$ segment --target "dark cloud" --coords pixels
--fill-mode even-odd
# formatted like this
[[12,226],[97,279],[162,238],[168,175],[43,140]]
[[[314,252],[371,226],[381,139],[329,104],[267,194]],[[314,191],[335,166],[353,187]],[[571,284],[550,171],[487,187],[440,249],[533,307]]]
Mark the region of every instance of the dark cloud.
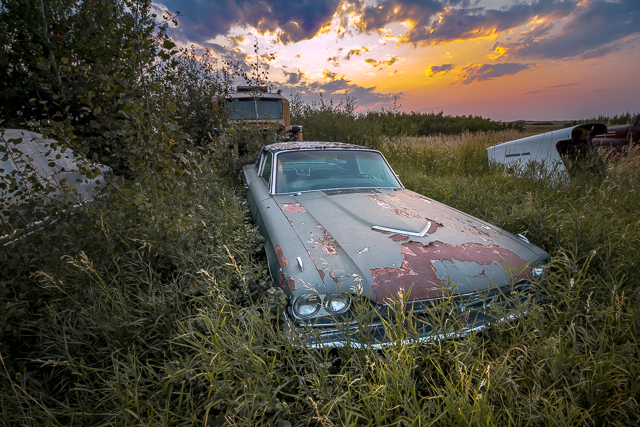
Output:
[[211,56],[215,59],[227,63],[234,64],[242,70],[242,71],[247,72],[251,69],[250,62],[252,57],[237,48],[228,48],[218,44],[211,43],[207,45],[206,49],[210,50]]
[[188,0],[159,0],[158,3],[164,6],[171,12],[178,10],[184,16],[178,17],[179,25],[176,31],[172,31],[173,37],[203,44],[206,40],[214,38],[218,35],[226,35],[233,26],[253,26],[263,33],[268,31],[273,33],[279,30],[278,37],[283,43],[290,43],[312,38],[322,26],[328,24],[340,4],[340,0]]
[[543,89],[541,90],[536,90],[527,92],[522,95],[531,95],[545,92],[547,91]]
[[523,94],[524,95],[529,95],[547,92],[551,89],[555,89],[567,87],[576,86],[580,84],[578,83],[564,83],[566,84],[562,84],[547,86],[543,89],[530,91]]
[[502,63],[498,64],[482,64],[469,66],[462,69],[464,73],[460,80],[466,85],[475,81],[480,81],[491,80],[502,76],[513,75],[523,70],[530,68],[531,66],[527,64],[511,63]]
[[[539,23],[521,34],[516,42],[497,45],[506,49],[512,57],[558,59],[577,56],[581,59],[595,58],[621,49],[625,37],[640,32],[640,0],[618,0],[614,1],[596,0],[539,0],[528,3],[516,3],[498,10],[480,7],[480,2],[459,1],[409,0],[387,0],[376,6],[362,6],[362,17],[358,27],[364,32],[378,31],[389,23],[410,21],[415,23],[414,27],[399,38],[399,43],[424,44],[437,44],[488,36],[509,31],[538,19]],[[563,26],[562,19],[569,19]]]
[[566,84],[561,84],[549,86],[546,86],[546,89],[557,88],[573,86],[579,85],[579,83],[564,83]]
[[360,11],[361,15],[360,20],[357,24],[360,30],[367,32],[372,31],[377,31],[391,23],[398,23],[410,20],[425,25],[430,22],[433,16],[444,9],[446,3],[435,0],[387,0],[371,6],[361,5]]
[[340,78],[337,73],[329,71],[325,69],[323,72],[323,76],[328,79],[332,81]]
[[[283,92],[288,93],[297,92],[305,102],[319,101],[322,93],[325,100],[328,98],[341,98],[347,94],[355,98],[360,106],[367,108],[378,108],[383,106],[387,107],[392,105],[394,98],[397,94],[383,94],[376,92],[376,87],[366,87],[358,85],[338,74],[325,69],[323,73],[324,77],[330,81],[322,82],[308,82],[302,73],[293,77],[293,79],[299,79],[295,83],[288,81],[283,85]],[[295,73],[287,73],[288,78]]]
[[405,58],[400,58],[396,56],[392,56],[392,57],[386,60],[378,61],[374,59],[366,59],[365,62],[374,68],[379,67],[378,70],[381,70],[386,69],[390,67],[397,62],[398,62],[404,59]]
[[427,69],[425,74],[429,77],[431,77],[439,73],[446,74],[454,69],[455,65],[456,64],[443,64],[439,66],[432,66]]
[[240,36],[231,36],[227,37],[227,41],[228,40],[231,42],[232,46],[237,46],[242,44],[247,39],[243,36],[239,35]]
[[294,85],[294,86],[300,83],[304,77],[305,75],[301,71],[297,70],[295,72],[291,72],[283,71],[283,75],[285,76],[285,84],[288,85]]
[[529,4],[515,4],[509,8],[498,10],[486,10],[480,7],[470,8],[446,8],[428,22],[422,21],[401,38],[401,42],[417,44],[421,43],[436,44],[487,36],[516,28],[528,22],[535,17],[543,17],[550,20],[562,18],[571,12],[575,6],[575,0],[539,0]]
[[363,47],[359,49],[351,49],[344,58],[346,60],[350,60],[352,56],[359,56],[369,51],[369,49],[365,47]]
[[640,31],[640,0],[621,0],[614,2],[599,0],[590,0],[579,4],[573,11],[568,21],[556,32],[542,39],[538,36],[525,34],[517,42],[503,45],[509,50],[512,57],[525,58],[559,59],[577,56],[582,59],[588,59],[602,56],[620,49],[624,38]]
[[[203,44],[219,35],[227,35],[232,27],[253,27],[264,33],[274,33],[282,43],[296,42],[314,37],[322,27],[328,25],[336,12],[340,17],[340,37],[348,33],[348,14],[357,13],[361,18],[356,24],[359,30],[367,33],[380,31],[392,23],[412,22],[414,27],[398,37],[399,42],[415,45],[438,44],[489,36],[513,30],[526,24],[536,23],[511,41],[499,44],[505,58],[533,58],[556,59],[572,57],[588,59],[602,56],[621,48],[626,37],[640,32],[640,0],[514,0],[513,4],[497,9],[488,9],[477,0],[380,0],[372,2],[361,0],[158,0],[160,5],[170,11],[180,10],[179,26],[171,31],[171,36],[178,40]],[[361,55],[363,50],[353,49],[343,59]],[[243,40],[236,38],[230,41],[233,47]]]
[[218,54],[227,54],[227,53],[232,50],[221,45],[212,43],[207,46],[209,48],[215,53]]
[[338,67],[339,65],[339,58],[337,55],[332,57],[327,58],[327,61],[333,63],[333,66]]

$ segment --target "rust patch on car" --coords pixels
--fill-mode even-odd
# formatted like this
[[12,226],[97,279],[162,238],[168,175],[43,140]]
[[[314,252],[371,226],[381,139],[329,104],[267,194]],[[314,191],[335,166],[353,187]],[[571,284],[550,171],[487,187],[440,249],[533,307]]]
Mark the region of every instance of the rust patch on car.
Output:
[[394,234],[396,235],[389,236],[389,238],[396,242],[404,241],[408,239],[408,236],[400,234]]
[[339,285],[339,283],[340,283],[338,278],[335,274],[331,274],[331,273],[330,271],[330,276],[333,281],[334,281],[335,285]]
[[436,222],[437,221],[431,220],[427,220],[430,222],[430,226],[428,230],[427,229],[427,234],[431,234],[435,232],[436,231],[438,226],[442,227],[444,225]]
[[280,204],[279,207],[284,211],[291,213],[307,212],[307,210],[299,203],[293,203],[289,204]]
[[362,193],[368,196],[371,200],[379,206],[390,211],[396,215],[406,218],[410,218],[425,219],[419,212],[405,204],[403,200],[399,196],[382,194],[380,195],[369,193]]
[[276,143],[265,146],[266,151],[279,151],[283,150],[308,149],[323,148],[321,149],[332,148],[351,148],[358,149],[363,147],[347,143],[333,142],[303,141],[294,141],[292,142],[286,142]]
[[477,227],[474,223],[469,220],[467,222],[471,225],[469,226],[475,230],[470,232],[473,234],[486,236],[484,237],[491,237],[489,233]]
[[325,276],[325,272],[321,269],[317,269],[318,272],[321,279],[322,280],[324,281]]
[[[398,293],[402,288],[406,292],[411,291],[411,299],[416,300],[451,295],[452,291],[447,288],[447,283],[436,276],[436,269],[433,263],[439,261],[449,261],[474,262],[481,266],[494,264],[519,269],[526,265],[525,261],[514,253],[508,250],[495,245],[483,245],[475,243],[466,243],[458,246],[435,241],[425,245],[414,241],[410,241],[402,244],[403,264],[398,268],[374,268],[370,270],[373,280],[372,288],[376,296],[378,302],[387,302],[398,295]],[[532,277],[528,267],[513,279]]]
[[333,237],[325,230],[324,236],[317,238],[315,243],[322,244],[322,249],[325,254],[330,255],[337,255],[337,243]]
[[290,277],[287,279],[283,271],[281,271],[280,274],[280,281],[279,279],[280,284],[283,288],[288,287],[291,292],[295,291],[296,290],[295,281],[294,279]]
[[279,264],[281,268],[283,268],[288,265],[288,259],[284,256],[283,251],[280,245],[276,245],[275,250],[278,261]]
[[425,196],[416,193],[408,192],[410,193],[406,193],[406,195],[410,196],[410,197],[424,201],[430,204],[432,204],[432,203],[431,199],[430,199]]

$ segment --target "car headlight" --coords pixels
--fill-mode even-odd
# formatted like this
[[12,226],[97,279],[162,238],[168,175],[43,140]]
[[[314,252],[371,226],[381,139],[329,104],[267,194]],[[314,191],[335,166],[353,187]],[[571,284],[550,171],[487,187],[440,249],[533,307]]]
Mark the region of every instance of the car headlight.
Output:
[[316,314],[319,310],[322,305],[322,300],[319,295],[315,294],[308,295],[304,295],[297,297],[294,301],[292,306],[294,313],[298,316],[302,318],[307,318],[312,316]]
[[532,266],[531,269],[532,275],[533,277],[537,277],[541,276],[544,272],[544,266],[540,265],[536,266]]
[[330,294],[325,297],[324,306],[326,311],[332,314],[341,314],[345,312],[349,309],[350,304],[350,300],[348,296],[343,294]]

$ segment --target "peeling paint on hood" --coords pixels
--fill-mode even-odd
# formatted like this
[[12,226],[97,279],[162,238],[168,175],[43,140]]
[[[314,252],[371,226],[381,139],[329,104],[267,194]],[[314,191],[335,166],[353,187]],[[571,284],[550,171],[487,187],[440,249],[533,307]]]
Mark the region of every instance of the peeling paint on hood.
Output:
[[[407,190],[376,189],[376,192],[348,193],[309,192],[298,195],[276,196],[280,208],[292,226],[318,271],[318,280],[323,282],[327,292],[349,291],[354,285],[354,277],[361,281],[364,294],[381,304],[400,292],[411,292],[411,299],[422,299],[445,295],[478,291],[495,285],[500,286],[510,281],[531,277],[527,264],[544,252],[506,232],[438,202]],[[427,232],[419,236],[409,234],[422,232],[428,225]],[[374,230],[375,226],[395,231]]]

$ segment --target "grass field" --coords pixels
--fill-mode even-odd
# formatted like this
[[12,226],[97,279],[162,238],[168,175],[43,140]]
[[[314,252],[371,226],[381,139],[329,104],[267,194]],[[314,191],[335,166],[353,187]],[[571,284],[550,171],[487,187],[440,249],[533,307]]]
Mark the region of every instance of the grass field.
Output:
[[[153,252],[154,242],[143,242],[131,230],[128,251],[88,251],[72,227],[59,226],[2,253],[2,321],[3,333],[0,400],[0,425],[74,425],[327,426],[360,425],[403,426],[456,425],[591,426],[640,424],[640,368],[638,338],[640,323],[640,156],[637,152],[621,159],[606,158],[607,176],[577,176],[569,182],[537,178],[535,169],[517,179],[488,168],[485,147],[522,135],[514,131],[385,140],[377,144],[407,187],[515,233],[521,233],[553,255],[552,267],[539,290],[543,297],[525,318],[493,327],[486,333],[427,344],[395,344],[378,351],[369,349],[312,350],[296,345],[281,332],[275,317],[283,295],[271,290],[257,230],[248,223],[240,182],[221,178],[207,185],[183,187],[184,198],[197,198],[187,226],[165,243],[170,269]],[[91,216],[92,240],[112,249],[116,236],[104,223]],[[118,212],[115,206],[100,207],[105,222]]]

